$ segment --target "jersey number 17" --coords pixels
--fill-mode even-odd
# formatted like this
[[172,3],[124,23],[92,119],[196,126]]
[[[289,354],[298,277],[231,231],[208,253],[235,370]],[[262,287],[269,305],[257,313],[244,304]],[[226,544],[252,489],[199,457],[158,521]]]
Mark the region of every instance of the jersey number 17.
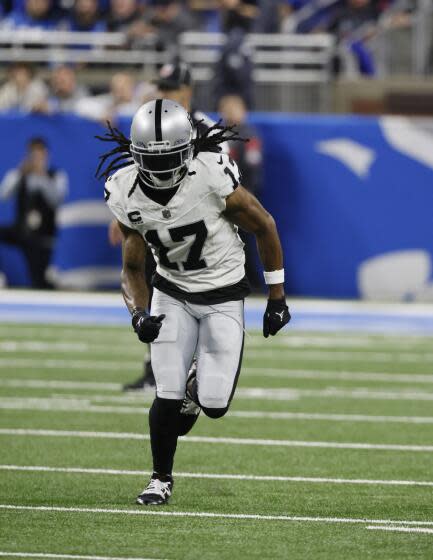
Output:
[[[197,270],[206,268],[206,261],[201,256],[202,250],[207,237],[208,231],[206,226],[203,220],[197,222],[179,227],[169,228],[168,232],[173,242],[180,242],[184,241],[186,237],[194,237],[185,261],[182,261],[183,269],[187,271]],[[160,239],[157,230],[148,230],[145,235],[146,240],[158,253],[159,262],[163,267],[175,270],[180,270],[180,265],[176,262],[171,262],[168,258],[168,254],[171,248],[165,246]]]

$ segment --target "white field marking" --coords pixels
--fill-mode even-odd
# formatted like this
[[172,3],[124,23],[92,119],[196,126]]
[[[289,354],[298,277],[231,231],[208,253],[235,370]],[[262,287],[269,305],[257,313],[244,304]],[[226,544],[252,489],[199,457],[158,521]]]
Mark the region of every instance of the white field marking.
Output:
[[66,554],[42,553],[14,552],[0,551],[0,557],[34,558],[64,559],[79,560],[156,560],[156,559],[129,557],[95,556],[74,555]]
[[295,351],[288,349],[285,352],[280,349],[278,351],[254,350],[247,349],[245,353],[245,359],[250,358],[267,360],[278,360],[287,359],[307,361],[317,361],[321,362],[326,361],[351,361],[374,362],[387,363],[396,361],[405,362],[422,362],[433,361],[433,354],[425,352],[415,353],[401,352],[397,350],[392,350],[388,352],[351,352],[335,350],[325,350],[327,351],[313,350]]
[[281,368],[272,368],[250,367],[246,366],[241,369],[241,374],[250,377],[269,377],[285,379],[314,379],[352,381],[369,381],[389,383],[433,383],[433,374],[408,374],[402,373],[398,374],[392,373],[366,372],[337,371],[309,370],[300,369],[296,370]]
[[315,390],[291,388],[270,388],[251,387],[237,389],[236,394],[236,399],[248,399],[252,400],[259,399],[285,401],[289,401],[310,398],[320,398],[324,397],[340,399],[379,400],[400,400],[429,401],[433,401],[433,393],[401,391],[372,391],[367,388],[339,389],[332,387]]
[[175,517],[190,517],[240,520],[245,519],[252,520],[267,521],[305,522],[328,523],[386,525],[421,526],[419,525],[429,526],[433,525],[433,521],[399,520],[386,519],[384,520],[356,518],[348,518],[276,515],[244,514],[220,513],[208,512],[174,511],[159,509],[115,509],[44,506],[28,506],[9,504],[0,504],[0,509],[8,510],[49,512],[52,511],[70,513],[92,513],[109,514],[132,515],[147,515]]
[[[337,371],[315,370],[282,368],[252,367],[245,366],[241,369],[243,377],[270,377],[282,379],[314,379],[350,381],[366,381],[390,383],[424,383],[429,384],[433,383],[433,374],[390,373],[380,372],[356,371]],[[0,385],[7,386],[19,386],[13,384],[22,383],[29,383],[33,382],[41,383],[44,381],[28,380],[5,379],[0,381]],[[109,390],[118,391],[122,388],[120,384],[99,382],[93,382],[94,388],[98,386]],[[74,361],[69,364],[75,369],[81,369],[81,364],[84,364],[84,369],[99,369],[99,364],[97,361],[97,368],[90,366],[89,362]],[[81,388],[85,388],[89,386],[91,382],[52,381],[52,383],[57,383],[60,389],[60,383],[70,384],[75,383],[77,388],[82,384]],[[111,369],[122,371],[121,361],[118,367],[113,367],[113,362],[111,362]],[[63,369],[63,364],[59,364],[59,360],[54,360],[55,368],[59,367]],[[47,368],[52,369],[51,360]],[[132,361],[129,366],[132,367]]]
[[[329,341],[337,341],[336,347],[341,340],[341,345],[360,346],[364,344],[396,344],[400,347],[410,347],[417,344],[427,343],[431,341],[431,335],[424,333],[409,334],[402,335],[396,331],[384,334],[361,331],[354,333],[349,333],[342,330],[330,332],[316,331],[304,331],[291,327],[290,331],[278,333],[278,337],[274,337],[265,342],[259,329],[249,331],[249,340],[268,345],[303,345],[304,341],[310,344],[328,346]],[[94,336],[98,339],[102,336],[120,335],[126,338],[131,336],[127,325],[84,325],[74,328],[69,324],[60,323],[55,325],[49,324],[27,325],[15,322],[1,322],[0,327],[0,336],[8,336],[15,332],[20,334],[24,333],[28,336],[34,335],[38,336],[42,335],[50,337],[54,335],[69,337]]]
[[[284,355],[293,359],[308,361],[349,361],[378,362],[387,363],[391,361],[416,362],[433,361],[433,354],[423,351],[415,353],[403,352],[397,347],[386,352],[359,352],[353,351],[349,352],[336,349],[324,351],[314,350],[295,351],[291,349],[280,346],[278,352],[264,349],[262,344],[254,346],[260,350],[246,349],[245,359],[256,358],[271,360],[281,360]],[[129,344],[117,345],[92,343],[87,340],[76,341],[28,340],[7,340],[0,340],[0,351],[4,352],[17,353],[33,352],[38,353],[93,353],[97,352],[106,353],[124,354],[128,356],[135,353],[140,357],[143,353],[139,347]]]
[[[55,398],[49,399],[4,397],[0,401],[0,409],[15,410],[22,410],[66,412],[75,412],[121,414],[148,414],[149,408],[141,406],[118,406],[92,405],[93,397],[89,400],[77,398]],[[234,410],[228,412],[227,418],[254,419],[291,420],[349,422],[386,423],[423,424],[433,424],[433,417],[423,416],[395,416],[352,414],[315,413],[299,412],[283,412],[249,411]],[[105,400],[103,396],[100,400]]]
[[[362,387],[356,387],[352,389],[342,389],[331,387],[316,390],[310,389],[285,388],[246,387],[237,389],[236,393],[237,399],[254,400],[258,399],[287,401],[298,400],[304,398],[318,398],[325,397],[364,400],[404,400],[433,401],[433,393],[401,390],[387,391],[375,391]],[[99,382],[80,382],[51,380],[53,381],[35,380],[0,379],[0,386],[22,388],[44,388],[96,390],[120,391],[120,384]],[[150,392],[143,391],[142,395],[150,394]]]
[[[204,479],[231,480],[251,481],[307,483],[334,484],[376,485],[433,487],[433,481],[399,480],[352,479],[315,477],[283,476],[260,475],[204,473],[174,472],[174,476],[181,478]],[[44,472],[96,475],[137,476],[146,476],[152,473],[148,471],[108,469],[90,468],[60,467],[34,466],[0,465],[0,470],[7,471]]]
[[[79,342],[93,340],[96,342],[106,341],[125,342],[133,343],[135,339],[132,336],[130,331],[126,325],[122,327],[117,327],[110,325],[89,326],[84,324],[74,329],[69,325],[65,325],[59,324],[54,327],[52,325],[40,324],[40,327],[28,326],[17,323],[11,323],[5,326],[4,323],[0,325],[0,337],[5,337],[18,336],[20,341],[23,338],[34,339],[43,339],[46,341],[62,339],[69,341]],[[418,343],[418,336],[413,342]]]
[[417,351],[422,349],[418,349],[417,346],[431,343],[431,337],[416,336],[410,339],[401,337],[394,335],[383,337],[376,337],[363,333],[355,337],[349,335],[333,334],[326,335],[325,333],[316,335],[309,333],[296,332],[296,334],[287,335],[280,333],[278,337],[264,342],[262,334],[251,333],[245,346],[258,347],[263,348],[264,344],[278,347],[289,348],[306,348],[310,347],[323,348],[336,348],[340,347],[357,348],[371,348],[373,347],[386,348],[390,347],[390,351],[395,348],[399,350],[401,349]]
[[[318,448],[341,449],[364,450],[395,451],[426,452],[433,452],[433,445],[412,445],[390,444],[354,443],[342,442],[313,441],[293,440],[258,439],[248,438],[213,437],[201,436],[184,436],[179,439],[186,443],[204,443],[236,445],[245,445],[282,447]],[[0,435],[55,437],[69,437],[103,439],[142,440],[150,440],[149,434],[145,434],[125,432],[108,432],[86,431],[58,430],[36,429],[19,429],[1,428]]]
[[417,527],[400,527],[382,526],[370,525],[366,527],[369,530],[390,531],[395,532],[418,533],[433,534],[433,528]]
[[91,413],[114,414],[136,414],[140,415],[149,413],[149,408],[145,407],[91,405],[89,401],[80,399],[46,399],[30,398],[18,399],[13,397],[9,398],[0,398],[0,410],[22,410],[62,412],[76,412]]
[[[425,302],[404,303],[396,302],[369,302],[357,300],[344,301],[340,300],[316,299],[307,299],[297,298],[290,303],[295,311],[346,314],[359,313],[366,316],[379,314],[384,314],[390,317],[398,316],[419,317],[430,317],[433,313],[433,305]],[[62,290],[47,294],[46,291],[14,289],[0,291],[0,302],[22,304],[22,305],[38,303],[42,304],[61,305],[99,306],[103,307],[114,306],[124,310],[124,304],[120,293],[94,292],[90,293]],[[266,304],[266,297],[249,297],[247,302],[248,308],[263,311]]]
[[12,388],[30,388],[53,389],[72,389],[95,390],[103,390],[117,392],[121,391],[122,387],[121,383],[92,382],[82,381],[54,380],[32,379],[0,379],[0,386]]
[[[242,373],[246,375],[257,375],[265,377],[267,375],[275,377],[289,378],[291,373],[296,377],[302,378],[304,376],[321,376],[332,375],[332,379],[337,379],[341,376],[351,379],[363,379],[377,381],[391,382],[391,380],[397,382],[414,382],[418,376],[421,383],[431,383],[433,378],[433,374],[413,374],[406,372],[393,373],[364,371],[353,371],[355,372],[343,371],[338,372],[330,371],[323,371],[305,370],[297,368],[283,368],[249,367],[246,366],[242,368]],[[14,368],[17,369],[47,369],[77,370],[117,371],[122,374],[129,369],[136,371],[139,361],[71,360],[53,359],[19,358],[0,358],[0,369]],[[4,380],[0,380],[2,385]]]
[[65,369],[104,370],[115,370],[124,373],[128,368],[136,370],[138,365],[138,361],[131,361],[127,362],[120,361],[82,360],[43,359],[27,358],[0,358],[0,369],[8,368],[25,369]]
[[130,357],[136,355],[138,359],[148,354],[146,349],[142,349],[134,344],[135,340],[133,339],[133,344],[116,345],[113,340],[105,344],[99,344],[90,342],[80,341],[57,342],[37,340],[26,341],[8,340],[0,340],[0,351],[12,353],[56,353],[87,354],[91,355],[95,353],[125,355]]
[[[433,354],[424,352],[415,353],[401,352],[396,349],[388,352],[349,352],[336,350],[320,351],[314,350],[296,351],[280,348],[278,352],[261,349],[256,351],[250,349],[246,350],[245,358],[263,359],[280,361],[285,357],[298,360],[309,361],[354,361],[387,363],[391,361],[414,362],[421,362],[433,361]],[[139,347],[132,348],[125,345],[114,346],[109,344],[95,344],[83,341],[67,342],[33,340],[29,341],[3,340],[0,343],[0,351],[14,353],[51,353],[91,354],[96,352],[130,356],[135,353],[139,357],[144,354]]]
[[28,341],[6,340],[0,340],[0,351],[5,352],[57,352],[55,351],[64,352],[82,352],[91,350],[93,345],[83,342],[61,342],[33,340]]
[[[420,345],[430,345],[433,336],[425,333],[408,334],[403,336],[399,333],[392,332],[381,335],[380,333],[370,333],[362,330],[355,334],[339,331],[317,332],[298,330],[292,327],[288,332],[280,332],[278,336],[265,341],[261,333],[256,329],[249,329],[246,345],[265,347],[299,348],[312,347],[336,348],[340,347],[355,348],[391,347],[392,348],[417,351]],[[69,324],[50,324],[26,325],[14,322],[8,323],[1,322],[0,327],[0,337],[15,337],[19,335],[19,341],[24,337],[28,339],[37,338],[58,339],[59,337],[69,341],[75,339],[88,341],[93,338],[97,341],[103,341],[109,338],[120,339],[130,341],[134,339],[127,324],[119,325],[88,325],[84,324],[74,328]]]

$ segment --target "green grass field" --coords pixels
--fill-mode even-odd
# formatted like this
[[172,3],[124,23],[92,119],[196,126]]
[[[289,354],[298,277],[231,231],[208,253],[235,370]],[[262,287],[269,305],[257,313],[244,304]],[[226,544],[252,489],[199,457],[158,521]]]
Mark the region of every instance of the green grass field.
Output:
[[201,416],[190,436],[178,443],[174,494],[169,506],[155,509],[140,509],[133,501],[146,483],[150,466],[147,415],[152,393],[123,394],[120,385],[133,379],[140,370],[144,348],[127,328],[0,324],[0,557],[60,558],[64,555],[93,558],[224,560],[243,559],[338,560],[433,559],[433,339],[426,337],[384,336],[350,333],[308,333],[292,330],[266,341],[255,331],[247,337],[243,370],[230,414],[218,421]]

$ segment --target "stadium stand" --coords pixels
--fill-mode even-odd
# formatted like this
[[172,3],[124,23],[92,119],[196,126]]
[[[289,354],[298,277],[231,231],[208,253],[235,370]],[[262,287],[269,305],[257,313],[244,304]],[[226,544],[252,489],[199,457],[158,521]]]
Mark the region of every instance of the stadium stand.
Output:
[[[136,108],[156,94],[154,80],[161,65],[179,58],[190,64],[195,86],[195,106],[205,111],[216,111],[221,96],[240,95],[249,110],[306,113],[354,112],[376,114],[387,112],[433,115],[433,85],[428,77],[431,60],[432,4],[429,0],[225,0],[99,0],[12,0],[3,3],[0,19],[0,106],[2,128],[22,135],[11,141],[0,158],[1,179],[35,131],[47,134],[56,164],[69,171],[71,178],[71,192],[65,208],[60,211],[60,247],[53,262],[61,272],[57,285],[79,286],[68,280],[76,269],[103,267],[105,276],[98,282],[90,281],[81,287],[110,286],[116,283],[119,255],[108,247],[106,237],[107,215],[100,207],[100,185],[92,177],[98,152],[91,140],[107,119],[126,129]],[[339,159],[351,170],[352,160],[344,151],[357,151],[356,142],[369,147],[356,152],[364,163],[345,178],[344,186],[361,180],[372,185],[372,205],[384,176],[376,172],[380,161],[396,169],[407,161],[400,157],[401,149],[385,135],[395,129],[382,119],[369,120],[367,125],[356,118],[312,119],[260,113],[251,117],[263,139],[264,177],[263,201],[280,214],[289,239],[292,235],[289,214],[279,205],[279,181],[290,179],[300,187],[292,219],[308,202],[308,192],[313,193],[318,177],[327,177],[332,186],[339,172],[322,155]],[[347,274],[336,275],[334,266],[329,269],[329,285],[324,280],[322,267],[320,287],[307,262],[298,277],[289,280],[293,293],[307,291],[312,294],[356,297],[361,291],[355,275],[367,256],[360,250],[347,266]],[[430,158],[415,158],[420,186],[429,183]],[[74,248],[84,245],[89,225],[94,228],[93,248],[83,259]],[[9,266],[9,283],[27,282],[19,264]],[[429,250],[421,220],[416,226],[418,247]],[[407,122],[404,128],[416,137],[415,145],[422,145],[422,130]],[[74,205],[84,201],[94,220],[88,223]],[[362,293],[369,294],[370,265],[362,276]],[[346,201],[343,190],[333,194],[344,201],[344,209],[351,215],[353,199]],[[5,225],[11,212],[3,203],[1,221]],[[342,133],[349,142],[343,146],[331,143]],[[310,173],[309,162],[314,160],[324,172]],[[71,141],[76,149],[77,163],[70,160],[69,149]],[[71,231],[78,215],[80,232]],[[1,262],[16,258],[2,252]],[[287,245],[287,254],[296,255],[295,247]],[[420,203],[418,212],[423,215],[424,203]],[[374,243],[368,249],[374,254]]]

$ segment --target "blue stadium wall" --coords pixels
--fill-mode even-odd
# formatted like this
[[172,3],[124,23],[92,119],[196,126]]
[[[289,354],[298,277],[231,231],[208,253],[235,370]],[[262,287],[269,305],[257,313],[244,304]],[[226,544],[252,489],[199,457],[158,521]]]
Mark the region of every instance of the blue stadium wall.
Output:
[[[397,117],[371,118],[348,116],[293,116],[278,114],[256,114],[251,118],[263,139],[265,172],[262,202],[276,219],[281,237],[285,256],[287,292],[294,295],[347,298],[433,299],[432,265],[433,253],[433,128],[431,121],[414,121]],[[52,263],[58,281],[64,287],[113,287],[118,283],[120,249],[110,247],[107,238],[108,213],[103,202],[103,185],[93,177],[98,157],[105,147],[93,137],[104,131],[100,125],[71,116],[28,116],[7,114],[0,116],[1,143],[0,158],[0,176],[21,162],[28,139],[33,136],[45,136],[51,148],[53,165],[68,171],[70,186],[69,194],[59,215],[59,236]],[[16,249],[0,244],[0,267],[11,285],[27,285],[28,279],[23,259]],[[0,226],[10,223],[14,215],[14,200],[0,203]],[[119,126],[127,132],[129,123],[123,120]]]

